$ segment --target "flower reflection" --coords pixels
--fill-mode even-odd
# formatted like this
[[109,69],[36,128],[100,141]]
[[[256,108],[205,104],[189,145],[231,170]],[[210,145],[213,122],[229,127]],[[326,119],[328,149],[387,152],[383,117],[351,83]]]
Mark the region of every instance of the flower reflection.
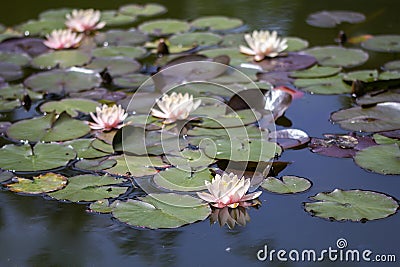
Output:
[[246,208],[242,207],[237,207],[239,208],[234,209],[227,207],[225,207],[221,209],[214,209],[211,214],[210,217],[210,223],[212,224],[218,222],[220,226],[222,226],[226,224],[230,229],[234,228],[236,224],[241,226],[245,226],[247,222],[251,221],[250,220],[250,217]]

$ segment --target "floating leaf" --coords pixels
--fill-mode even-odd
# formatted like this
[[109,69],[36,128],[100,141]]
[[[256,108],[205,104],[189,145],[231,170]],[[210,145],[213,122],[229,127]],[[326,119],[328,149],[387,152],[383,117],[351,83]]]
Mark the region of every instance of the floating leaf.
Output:
[[68,178],[68,182],[67,186],[63,189],[49,194],[48,195],[56,199],[61,200],[68,200],[73,202],[84,201],[93,201],[102,199],[107,198],[114,198],[126,192],[127,187],[123,187],[115,186],[114,185],[121,183],[123,179],[116,179],[110,176],[79,175],[72,177]]
[[0,183],[6,182],[7,181],[11,179],[15,176],[12,172],[8,171],[0,170]]
[[71,13],[72,9],[70,8],[60,8],[58,9],[52,9],[46,10],[42,12],[39,14],[39,18],[42,20],[57,20],[64,21],[67,14]]
[[20,66],[16,65],[16,64],[4,62],[0,62],[0,78],[2,78],[6,81],[12,81],[17,80],[23,77],[23,72]]
[[397,90],[393,89],[394,90],[387,91],[385,90],[376,92],[372,92],[364,95],[360,97],[356,98],[356,103],[359,105],[369,105],[377,103],[386,102],[400,102],[400,91],[398,88]]
[[122,46],[110,46],[97,48],[92,50],[92,55],[95,57],[118,57],[116,56],[131,58],[139,58],[145,55],[147,50],[141,47],[124,46],[120,45]]
[[300,79],[295,80],[294,85],[299,88],[305,91],[318,94],[340,94],[351,93],[352,90],[350,86],[343,81],[341,75],[336,75],[336,76],[325,78]]
[[260,139],[265,137],[265,133],[264,133],[257,127],[253,125],[248,125],[244,127],[222,128],[218,129],[195,127],[187,132],[187,136],[214,136],[220,138],[230,138],[228,137],[239,138]]
[[308,41],[297,37],[285,37],[288,46],[286,50],[288,52],[293,52],[303,50],[309,46],[309,45]]
[[192,26],[199,29],[208,29],[213,31],[217,31],[226,30],[237,28],[243,25],[243,23],[240,19],[221,16],[205,16],[196,19],[190,23]]
[[240,53],[238,48],[216,48],[214,49],[209,49],[202,51],[201,50],[201,54],[211,58],[224,55],[228,56],[230,60],[230,65],[237,66],[239,66],[241,63],[249,61],[249,58],[245,55]]
[[8,128],[7,133],[8,136],[16,140],[28,140],[33,142],[42,141],[48,142],[69,140],[81,137],[89,133],[90,129],[86,122],[73,119],[68,115],[64,113],[58,116],[54,113],[49,113],[44,116],[20,121],[15,123]]
[[37,176],[32,179],[21,178],[17,177],[15,182],[6,186],[12,191],[17,192],[31,194],[40,194],[49,192],[62,189],[66,186],[67,182],[67,178],[59,174],[51,173],[47,173],[42,175]]
[[188,172],[194,171],[198,169],[203,169],[208,166],[214,163],[215,160],[208,158],[201,149],[192,149],[186,148],[180,151],[172,151],[169,155],[165,155],[165,157],[171,165],[175,166],[180,170],[184,170]]
[[133,59],[125,57],[118,56],[116,57],[94,58],[91,63],[85,66],[87,68],[92,69],[98,72],[102,72],[105,68],[111,76],[119,76],[135,72],[139,70],[141,66],[139,62]]
[[125,5],[120,7],[118,11],[124,14],[132,16],[153,16],[165,13],[167,10],[164,6],[159,4],[154,3],[144,4],[146,5],[131,4]]
[[320,65],[324,66],[339,67],[352,67],[360,65],[367,61],[369,57],[367,53],[359,49],[347,48],[336,46],[323,46],[319,47],[315,47],[304,51],[306,53],[315,57]]
[[358,71],[355,71],[347,73],[343,76],[343,80],[348,81],[356,81],[356,80],[364,82],[372,82],[378,80],[378,77],[379,75],[377,70],[362,70]]
[[121,175],[125,176],[126,175],[137,177],[156,174],[158,172],[157,168],[168,166],[162,161],[162,159],[158,157],[145,157],[147,156],[142,157],[136,156],[123,155],[119,156],[109,157],[117,162],[112,168],[106,170],[109,174]]
[[44,35],[49,33],[53,30],[56,29],[60,29],[64,27],[65,27],[64,22],[65,21],[57,20],[49,20],[45,19],[47,20],[30,20],[20,25],[16,28],[18,31],[23,32],[26,36],[31,35]]
[[336,10],[334,11],[321,11],[310,14],[307,18],[306,22],[310,25],[317,27],[328,28],[332,28],[344,22],[351,23],[353,24],[362,22],[365,20],[365,16],[362,13],[349,11]]
[[129,88],[136,89],[138,88],[147,81],[150,77],[147,75],[142,74],[138,73],[134,73],[130,74],[127,74],[119,77],[115,77],[113,80],[113,84],[119,87],[125,88]]
[[284,176],[280,179],[273,177],[267,177],[261,185],[261,187],[271,192],[282,194],[291,194],[296,193],[303,192],[309,189],[312,185],[312,184],[308,179],[300,177],[294,176]]
[[92,143],[97,139],[77,139],[63,143],[66,146],[70,146],[76,151],[78,159],[79,158],[97,158],[105,156],[110,154],[96,149],[92,146]]
[[18,85],[11,85],[3,87],[0,88],[0,98],[3,99],[9,99],[7,100],[16,99],[21,99],[23,95],[27,95],[32,99],[40,99],[42,98],[42,94],[37,93],[30,90],[26,88],[21,84],[16,84]]
[[205,181],[211,181],[212,177],[211,172],[207,169],[201,171],[189,172],[185,170],[182,170],[178,168],[171,168],[160,172],[153,177],[154,182],[159,186],[170,190],[181,191],[198,191],[206,189]]
[[376,35],[362,43],[361,46],[366,49],[369,50],[381,52],[389,52],[391,53],[396,52],[400,52],[400,35]]
[[40,111],[49,113],[54,112],[58,114],[60,114],[65,111],[68,114],[72,117],[74,117],[78,116],[80,112],[88,114],[90,112],[95,112],[97,106],[98,108],[99,104],[100,103],[90,100],[75,98],[68,98],[58,101],[53,101],[47,102],[40,106]]
[[319,193],[315,196],[311,197],[311,199],[317,201],[304,203],[305,210],[315,216],[328,219],[340,221],[344,220],[357,221],[373,220],[385,218],[395,213],[399,206],[396,200],[391,197],[384,194],[370,191],[360,190],[345,190],[335,189],[334,191],[326,193]]
[[107,46],[109,45],[118,46],[133,46],[141,44],[147,41],[148,40],[148,36],[142,32],[139,31],[134,29],[129,29],[131,30],[112,30],[96,35],[95,39],[96,43]]
[[0,52],[0,62],[12,63],[13,64],[20,66],[25,66],[29,63],[31,59],[30,56],[24,53],[3,52],[2,52]]
[[5,40],[4,41],[0,43],[0,51],[18,53],[28,54],[29,56],[33,57],[43,53],[49,50],[49,48],[43,44],[43,39],[39,38],[19,37],[21,38],[12,38]]
[[118,26],[123,25],[130,24],[136,21],[136,17],[134,16],[122,14],[114,10],[105,10],[101,12],[101,21],[103,21],[105,22],[107,26]]
[[284,149],[292,148],[297,147],[303,145],[309,141],[310,139],[307,133],[301,130],[297,129],[281,129],[283,130],[279,130],[269,133],[269,137],[273,140],[277,140],[278,144]]
[[94,212],[103,213],[111,213],[113,208],[110,204],[108,200],[109,199],[102,199],[94,202],[89,205],[89,209]]
[[13,110],[13,109],[21,106],[21,102],[20,101],[16,99],[17,100],[6,100],[0,99],[0,111],[6,111]]
[[388,62],[383,65],[383,69],[387,71],[400,71],[400,60],[396,60]]
[[101,158],[99,159],[82,159],[75,163],[75,168],[81,170],[87,170],[94,171],[103,170],[111,168],[116,165],[117,161],[113,159]]
[[331,118],[334,122],[339,123],[341,127],[345,129],[354,131],[371,132],[386,131],[400,129],[400,116],[398,116],[400,108],[400,103],[394,102],[383,102],[371,107],[354,107],[347,109],[342,110],[332,113]]
[[95,87],[99,86],[101,82],[100,76],[96,74],[89,74],[75,71],[61,70],[54,70],[50,71],[44,72],[32,75],[25,80],[24,84],[28,87],[35,91],[51,93],[57,93],[76,92],[86,90]]
[[176,228],[187,224],[206,219],[210,215],[211,210],[208,204],[203,204],[201,200],[187,195],[181,195],[170,193],[168,194],[150,194],[147,196],[140,199],[143,201],[131,200],[124,202],[118,201],[113,209],[112,215],[119,220],[133,226],[151,228],[149,229],[166,228]]
[[400,140],[397,138],[392,138],[385,136],[381,134],[375,134],[374,133],[373,138],[377,144],[383,145],[384,144],[396,144],[400,145]]
[[222,37],[219,35],[211,33],[205,32],[192,32],[188,33],[184,33],[172,36],[169,40],[171,45],[185,47],[207,46],[217,45],[218,43],[222,41]]
[[361,167],[368,170],[379,173],[384,174],[392,174],[396,175],[400,174],[400,150],[398,144],[389,144],[383,145],[373,146],[360,151],[355,155],[354,159],[357,164]]
[[249,109],[245,110],[241,110],[236,112],[232,112],[225,115],[219,115],[215,117],[211,118],[207,117],[204,117],[202,122],[198,126],[209,128],[225,128],[243,126],[250,124],[257,121],[262,116],[259,112],[252,110]]
[[190,29],[190,25],[186,22],[182,20],[172,19],[161,19],[157,20],[154,20],[147,22],[142,23],[138,28],[140,31],[156,36],[160,36],[177,33],[184,32],[188,31]]
[[290,73],[290,77],[297,78],[323,78],[335,75],[339,73],[342,69],[339,67],[322,67],[316,65],[308,69],[296,71]]
[[56,144],[37,143],[33,148],[30,145],[26,144],[20,146],[14,145],[6,145],[0,148],[0,168],[21,172],[28,171],[37,171],[48,170],[64,166],[76,156],[75,151],[71,148]]
[[276,57],[271,59],[267,58],[259,62],[253,62],[254,64],[259,66],[265,71],[291,71],[300,70],[308,68],[312,66],[316,63],[316,59],[312,56],[306,54],[290,52],[287,56]]
[[56,51],[42,54],[36,57],[31,61],[31,65],[35,68],[41,69],[62,68],[66,68],[74,66],[81,66],[87,63],[92,58],[87,53],[77,50],[67,50],[63,51]]

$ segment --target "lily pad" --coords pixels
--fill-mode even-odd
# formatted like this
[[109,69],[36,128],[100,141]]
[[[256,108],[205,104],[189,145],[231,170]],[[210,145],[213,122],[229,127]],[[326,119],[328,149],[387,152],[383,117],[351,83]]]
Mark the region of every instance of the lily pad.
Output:
[[367,53],[359,49],[347,48],[336,46],[324,46],[320,47],[316,47],[303,51],[307,54],[314,56],[317,60],[319,64],[323,66],[340,67],[347,67],[345,68],[354,67],[360,65],[364,63],[368,60],[369,56]]
[[324,67],[316,65],[308,69],[296,71],[290,73],[290,77],[297,78],[323,78],[335,75],[339,73],[342,69],[339,67]]
[[32,57],[33,57],[48,51],[49,49],[48,47],[43,44],[43,39],[41,38],[19,37],[21,38],[12,38],[5,40],[4,41],[0,43],[0,51],[18,53],[22,53],[27,54]]
[[133,46],[141,44],[147,41],[148,40],[148,36],[142,32],[134,29],[129,29],[131,30],[112,30],[96,35],[95,40],[98,44],[106,46],[110,45],[117,46]]
[[300,79],[295,80],[294,85],[299,88],[305,91],[318,94],[344,94],[352,92],[351,86],[343,82],[341,74],[336,76],[325,78]]
[[68,115],[64,113],[57,115],[54,113],[49,113],[44,116],[20,121],[13,124],[7,130],[7,135],[11,138],[17,140],[28,140],[32,142],[43,141],[48,142],[69,140],[81,137],[89,133],[90,129],[86,122],[73,119]]
[[99,86],[102,81],[100,76],[96,74],[90,74],[81,72],[65,70],[53,70],[51,71],[43,72],[36,74],[32,75],[24,81],[25,86],[29,87],[34,91],[52,93],[58,93],[77,92],[93,88]]
[[178,168],[171,168],[160,172],[153,177],[154,182],[159,186],[170,190],[181,191],[197,191],[206,189],[205,181],[211,181],[212,177],[211,172],[207,169],[201,171],[191,172],[186,171]]
[[396,200],[395,200],[390,196],[380,193],[362,190],[345,190],[335,189],[334,191],[326,193],[319,193],[315,196],[311,197],[311,200],[315,200],[317,202],[310,202],[304,203],[305,210],[315,216],[332,220],[342,221],[344,220],[357,221],[357,222],[361,221],[381,219],[389,216],[395,213],[399,206]]
[[49,192],[59,190],[63,188],[67,185],[67,178],[59,174],[51,173],[47,173],[39,176],[33,177],[33,179],[29,179],[17,177],[15,182],[6,186],[12,191],[15,192],[31,194],[40,194]]
[[111,213],[114,205],[110,206],[109,200],[107,199],[102,199],[94,202],[89,205],[89,209],[94,212],[103,213]]
[[140,199],[143,201],[131,200],[124,202],[118,201],[113,209],[112,215],[119,220],[133,226],[151,228],[149,229],[168,228],[176,228],[187,224],[206,219],[211,212],[211,210],[208,204],[203,204],[201,200],[187,195],[181,195],[170,193],[168,194],[150,194],[147,196]]
[[202,51],[201,50],[201,54],[211,58],[214,57],[225,55],[229,57],[230,59],[230,65],[239,66],[241,63],[249,61],[249,57],[239,52],[239,49],[235,48],[217,48],[213,49],[209,49]]
[[92,55],[95,57],[118,57],[116,56],[131,58],[140,58],[146,54],[146,49],[145,49],[141,47],[128,46],[124,46],[120,45],[122,46],[110,46],[97,48],[92,50]]
[[317,27],[326,28],[333,28],[338,25],[344,22],[351,23],[353,24],[362,22],[365,20],[365,16],[362,13],[350,11],[335,10],[333,11],[321,11],[310,14],[307,18],[306,22],[310,25]]
[[113,159],[103,158],[99,158],[101,159],[82,159],[75,163],[74,167],[77,169],[82,170],[96,171],[103,170],[111,168],[116,165],[117,161]]
[[243,25],[243,21],[237,18],[233,18],[222,16],[205,16],[196,19],[191,22],[192,26],[198,29],[205,29],[213,31],[217,31],[228,30],[232,29],[237,28]]
[[170,164],[176,167],[180,170],[184,170],[187,172],[191,172],[199,169],[203,169],[208,166],[214,163],[215,160],[208,158],[201,149],[192,149],[186,148],[181,151],[174,151],[167,155],[164,156]]
[[20,100],[16,99],[12,100],[6,100],[0,99],[0,111],[6,111],[13,110],[13,109],[21,106],[21,104]]
[[9,171],[0,170],[0,183],[2,183],[6,182],[16,176],[11,172]]
[[267,177],[261,185],[261,187],[271,192],[283,194],[291,194],[296,193],[303,192],[309,189],[312,185],[312,184],[308,179],[300,177],[294,176],[284,176],[280,179],[273,177]]
[[377,103],[386,102],[400,102],[400,89],[396,89],[398,90],[388,90],[390,91],[383,90],[385,91],[372,92],[368,94],[366,94],[356,99],[356,103],[359,105],[369,105]]
[[63,51],[56,51],[48,53],[42,54],[36,57],[31,61],[31,64],[34,68],[43,69],[62,68],[66,68],[74,66],[81,66],[87,63],[91,58],[91,56],[84,52],[77,50],[67,50]]
[[167,10],[164,6],[159,4],[154,3],[150,3],[145,5],[131,4],[125,5],[120,7],[119,10],[120,13],[132,16],[153,16],[165,13]]
[[357,164],[361,167],[368,170],[379,173],[384,174],[392,174],[396,175],[400,174],[400,149],[398,144],[389,144],[383,145],[373,146],[360,151],[355,155],[354,159]]
[[259,62],[254,62],[252,63],[259,66],[265,71],[291,71],[300,70],[308,68],[312,66],[316,63],[316,59],[312,56],[306,54],[300,53],[290,52],[287,56],[277,57],[269,59],[265,59]]
[[187,133],[188,136],[214,136],[220,138],[226,138],[230,137],[237,138],[246,138],[255,139],[264,138],[265,134],[264,132],[263,132],[257,127],[253,125],[248,125],[244,127],[221,128],[217,129],[209,128],[195,127],[189,130]]
[[142,74],[138,73],[133,73],[131,74],[126,74],[122,76],[116,77],[113,80],[113,84],[119,87],[126,88],[136,89],[138,88],[147,81],[150,77],[147,75]]
[[400,139],[396,138],[392,138],[385,136],[381,134],[375,134],[374,133],[373,138],[377,144],[383,145],[384,144],[396,144],[400,145]]
[[68,178],[68,184],[64,189],[48,194],[50,197],[60,200],[68,200],[73,202],[86,201],[93,201],[102,199],[107,198],[114,198],[126,192],[127,187],[113,186],[121,183],[123,179],[116,179],[110,176],[79,175],[72,177]]
[[39,18],[42,20],[57,20],[64,21],[67,14],[71,13],[72,9],[70,8],[61,8],[57,9],[51,9],[44,11],[39,14]]
[[116,56],[118,57],[95,58],[92,60],[90,64],[86,65],[86,68],[92,69],[98,72],[100,72],[106,68],[111,76],[120,76],[126,74],[132,73],[138,71],[142,65],[138,61],[126,57]]
[[186,22],[182,20],[172,19],[160,19],[158,20],[154,20],[147,22],[142,23],[138,28],[141,31],[149,34],[155,36],[161,36],[188,31],[190,29],[190,25]]
[[23,32],[25,36],[34,35],[44,35],[49,33],[53,30],[56,29],[60,29],[64,27],[64,21],[58,20],[49,20],[45,19],[47,20],[30,20],[20,25],[16,28],[18,31]]
[[69,99],[65,99],[58,101],[53,101],[47,102],[40,106],[40,111],[49,113],[54,112],[58,114],[60,114],[65,111],[68,114],[72,117],[74,117],[78,116],[80,112],[88,114],[90,112],[95,112],[97,106],[98,108],[99,104],[99,103],[95,101],[83,99],[75,98],[67,98]]
[[309,46],[309,45],[308,41],[297,37],[285,37],[288,46],[286,50],[288,52],[293,52],[303,50]]
[[28,55],[24,53],[5,52],[0,52],[0,62],[12,63],[13,64],[20,66],[24,66],[28,65],[31,59],[32,58]]
[[27,144],[18,146],[16,145],[6,145],[0,148],[0,168],[21,172],[30,171],[40,171],[53,169],[67,165],[70,160],[74,159],[76,155],[74,150],[71,148],[56,144],[38,143],[33,147]]
[[0,88],[0,99],[9,100],[19,100],[23,98],[23,96],[28,95],[31,100],[42,99],[42,94],[34,92],[26,88],[21,84],[18,84],[14,85],[10,85],[3,87]]
[[0,78],[2,78],[6,81],[14,81],[19,79],[23,77],[23,72],[20,66],[16,65],[16,64],[4,62],[0,62]]
[[387,71],[400,71],[400,60],[393,60],[395,61],[390,61],[386,63],[383,65],[383,69]]
[[343,76],[343,80],[348,81],[354,81],[358,80],[364,82],[372,82],[378,80],[379,75],[377,70],[361,70],[359,71],[355,71],[347,73]]
[[211,118],[207,117],[204,117],[202,122],[197,125],[205,128],[228,128],[233,127],[244,126],[253,123],[257,121],[261,118],[261,114],[253,110],[247,109],[245,110],[241,110],[236,112],[232,112],[225,115],[219,115],[215,117]]
[[376,35],[362,43],[361,46],[366,49],[369,50],[381,52],[387,52],[391,53],[396,52],[400,52],[400,35]]
[[66,146],[70,146],[76,151],[78,159],[79,158],[97,158],[109,155],[110,154],[96,149],[92,146],[92,143],[97,139],[77,139],[70,141],[69,141],[62,144]]
[[219,35],[211,33],[205,32],[192,32],[188,33],[184,33],[172,36],[169,39],[169,43],[170,41],[171,45],[185,47],[207,46],[209,46],[216,45],[222,41],[222,37]]
[[106,170],[109,174],[120,175],[125,176],[125,175],[137,177],[156,174],[158,172],[157,168],[168,166],[162,161],[162,159],[158,157],[148,157],[144,156],[142,157],[125,155],[110,157],[110,159],[117,161],[116,165],[111,168]]
[[104,21],[108,27],[113,26],[118,26],[130,24],[136,21],[136,17],[134,16],[123,14],[114,10],[105,10],[101,12],[101,21]]
[[345,129],[354,131],[371,132],[386,131],[400,129],[400,116],[398,116],[400,108],[400,103],[394,102],[383,102],[371,107],[354,107],[347,109],[342,110],[332,113],[331,118],[334,122],[339,123],[340,126]]
[[208,139],[202,143],[202,147],[206,155],[212,158],[225,159],[235,161],[258,162],[263,161],[265,162],[270,160],[276,156],[281,154],[281,149],[276,143],[263,140],[253,140],[234,138],[229,139],[220,139],[212,141]]

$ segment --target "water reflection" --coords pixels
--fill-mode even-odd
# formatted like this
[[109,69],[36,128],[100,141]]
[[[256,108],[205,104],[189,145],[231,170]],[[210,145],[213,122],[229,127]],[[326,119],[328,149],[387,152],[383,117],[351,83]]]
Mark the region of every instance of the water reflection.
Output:
[[247,222],[248,222],[250,221],[250,217],[248,213],[246,208],[242,207],[238,207],[234,209],[227,207],[225,207],[221,209],[215,209],[213,210],[211,215],[210,216],[210,223],[213,224],[217,222],[218,222],[221,227],[225,225],[226,224],[230,229],[234,228],[236,224],[241,226],[245,226]]

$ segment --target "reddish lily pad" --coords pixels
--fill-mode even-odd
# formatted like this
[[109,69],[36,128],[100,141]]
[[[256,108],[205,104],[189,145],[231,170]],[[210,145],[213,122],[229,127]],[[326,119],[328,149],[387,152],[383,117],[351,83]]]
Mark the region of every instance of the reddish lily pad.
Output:
[[300,70],[308,68],[312,66],[317,62],[315,58],[311,55],[290,52],[287,56],[283,56],[270,59],[265,59],[259,62],[252,62],[257,65],[258,65],[265,71],[291,71]]

